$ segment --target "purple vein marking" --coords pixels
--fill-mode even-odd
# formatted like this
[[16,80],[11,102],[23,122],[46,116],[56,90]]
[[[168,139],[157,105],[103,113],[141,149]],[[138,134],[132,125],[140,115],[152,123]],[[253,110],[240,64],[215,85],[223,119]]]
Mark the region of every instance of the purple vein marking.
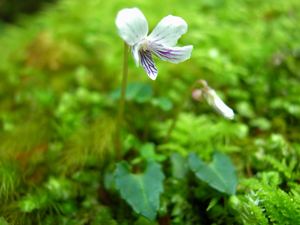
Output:
[[140,58],[140,62],[142,66],[149,76],[153,79],[155,79],[158,72],[157,68],[155,67],[155,63],[151,55],[151,52],[147,50],[145,51],[139,51]]
[[176,60],[181,57],[184,56],[184,51],[180,50],[175,50],[162,48],[162,49],[153,48],[150,50],[152,50],[151,52],[156,56],[159,58],[163,59]]

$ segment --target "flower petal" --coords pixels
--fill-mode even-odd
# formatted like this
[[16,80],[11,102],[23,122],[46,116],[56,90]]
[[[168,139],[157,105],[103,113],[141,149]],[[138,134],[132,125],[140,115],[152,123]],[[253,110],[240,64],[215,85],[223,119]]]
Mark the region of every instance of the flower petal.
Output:
[[148,37],[148,39],[159,44],[172,47],[176,44],[181,35],[186,33],[187,31],[187,24],[182,18],[175,16],[170,15],[168,16],[163,18],[157,25],[152,32]]
[[142,66],[148,75],[152,80],[155,80],[157,76],[158,72],[157,68],[155,67],[155,63],[153,59],[150,51],[148,50],[141,50],[140,52],[139,50],[140,62],[141,66]]
[[117,17],[115,21],[117,28],[118,33],[121,38],[129,45],[133,45],[143,38],[147,37],[148,30],[148,26],[147,21],[145,17],[141,11],[137,8],[127,8],[118,12]]
[[182,62],[190,58],[191,54],[192,49],[193,51],[193,47],[192,45],[181,47],[167,47],[163,45],[155,43],[150,43],[148,47],[152,54],[153,54],[164,61],[168,61],[173,63],[177,63]]
[[136,64],[136,66],[139,66],[140,57],[139,53],[140,49],[144,44],[146,41],[146,39],[144,39],[140,41],[139,42],[132,46],[131,51],[132,56]]
[[230,108],[221,100],[213,89],[209,89],[207,92],[203,92],[205,93],[204,96],[206,99],[209,105],[220,115],[227,119],[231,119],[231,121],[234,117],[234,113],[232,109]]

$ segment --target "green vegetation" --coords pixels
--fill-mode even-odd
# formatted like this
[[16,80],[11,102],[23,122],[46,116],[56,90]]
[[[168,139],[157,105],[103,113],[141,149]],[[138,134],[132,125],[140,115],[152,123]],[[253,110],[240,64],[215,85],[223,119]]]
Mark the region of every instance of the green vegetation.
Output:
[[[299,128],[300,110],[300,28],[300,6],[298,0],[259,1],[211,0],[191,1],[166,0],[140,1],[61,0],[52,5],[45,5],[42,11],[34,15],[20,15],[15,25],[0,23],[0,224],[22,225],[35,224],[76,224],[81,225],[112,224],[135,224],[300,224],[300,132]],[[147,16],[150,32],[162,18],[170,14],[182,17],[188,24],[188,32],[179,39],[178,46],[194,45],[191,58],[183,63],[176,64],[155,60],[159,73],[156,81],[151,81],[141,66],[137,67],[129,54],[129,70],[124,119],[121,132],[123,161],[117,163],[114,143],[122,74],[124,45],[116,30],[115,19],[119,9],[137,7]],[[199,102],[189,97],[178,115],[178,119],[168,141],[164,141],[180,102],[191,85],[198,79],[205,79],[231,109],[235,110],[235,119],[229,121],[216,114],[205,101]]]

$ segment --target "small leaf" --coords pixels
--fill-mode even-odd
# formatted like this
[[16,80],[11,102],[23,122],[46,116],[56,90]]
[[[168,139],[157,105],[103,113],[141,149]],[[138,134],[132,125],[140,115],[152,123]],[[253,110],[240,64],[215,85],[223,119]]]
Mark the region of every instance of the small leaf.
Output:
[[237,111],[239,115],[244,116],[242,117],[253,118],[255,116],[255,112],[254,112],[253,108],[249,102],[245,101],[242,101],[236,104],[236,111]]
[[195,172],[195,174],[198,178],[207,183],[213,188],[221,192],[231,195],[235,194],[238,182],[237,177],[234,166],[231,161],[229,157],[219,152],[215,152],[213,157],[213,161],[211,164],[207,164],[200,159],[196,153],[190,153],[188,158],[190,169]]
[[117,164],[115,182],[115,187],[119,190],[121,197],[125,199],[135,212],[141,215],[150,220],[154,220],[157,214],[157,210],[159,209],[159,197],[163,190],[163,181],[165,177],[161,169],[161,165],[151,160],[148,160],[145,172],[142,174],[134,174],[130,173],[130,169],[128,163],[124,161]]
[[146,159],[150,157],[151,157],[152,159],[155,154],[155,144],[153,143],[148,143],[144,144],[141,148],[140,151],[141,156]]
[[165,160],[166,160],[167,157],[164,155],[160,154],[156,154],[155,149],[155,145],[156,144],[148,142],[150,143],[146,143],[141,147],[140,152],[142,158],[147,159],[152,159],[156,161],[161,162]]
[[260,118],[257,118],[250,120],[249,124],[253,127],[256,127],[263,131],[266,131],[270,129],[272,125],[270,121],[268,119],[263,117],[258,117]]
[[168,206],[169,200],[165,198],[160,199],[162,200],[160,206],[159,210],[158,211],[159,216],[161,217],[167,214],[168,212]]
[[218,200],[219,201],[221,197],[220,195],[218,196],[217,196],[213,198],[212,199],[209,204],[206,210],[207,211],[208,211],[217,204]]
[[178,179],[182,179],[185,175],[187,173],[188,167],[186,160],[182,155],[177,152],[174,152],[170,157],[170,158],[172,165],[172,176]]
[[156,106],[160,107],[163,111],[168,111],[172,109],[173,108],[173,104],[171,100],[167,98],[157,98],[153,99],[151,103]]
[[140,146],[141,144],[139,139],[132,134],[130,134],[130,133],[126,135],[123,142],[122,151],[124,155],[131,149],[136,149],[140,148]]
[[[138,103],[143,103],[148,101],[152,98],[153,94],[153,87],[148,84],[139,83],[135,82],[137,83],[132,83],[127,86],[125,96],[126,100],[132,100]],[[114,91],[111,93],[111,97],[115,100],[119,100],[121,95],[121,88],[118,88],[118,89]]]

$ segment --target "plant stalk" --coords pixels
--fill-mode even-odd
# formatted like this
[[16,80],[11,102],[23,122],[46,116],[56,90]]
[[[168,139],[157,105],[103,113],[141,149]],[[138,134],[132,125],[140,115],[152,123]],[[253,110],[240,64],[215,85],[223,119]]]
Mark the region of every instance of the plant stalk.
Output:
[[124,41],[124,53],[123,72],[123,78],[122,83],[121,96],[119,104],[118,114],[116,126],[116,132],[115,143],[117,159],[119,161],[123,160],[122,159],[122,154],[121,150],[122,150],[121,131],[121,127],[123,119],[124,110],[125,102],[125,96],[127,83],[128,71],[128,58],[129,46]]
[[163,143],[165,143],[169,140],[171,133],[175,126],[177,119],[178,116],[183,107],[184,104],[186,100],[189,96],[192,91],[198,83],[202,83],[203,85],[203,82],[207,83],[204,80],[200,79],[201,80],[198,80],[193,83],[185,94],[175,113],[173,119],[172,124],[169,129],[168,132],[163,141]]

